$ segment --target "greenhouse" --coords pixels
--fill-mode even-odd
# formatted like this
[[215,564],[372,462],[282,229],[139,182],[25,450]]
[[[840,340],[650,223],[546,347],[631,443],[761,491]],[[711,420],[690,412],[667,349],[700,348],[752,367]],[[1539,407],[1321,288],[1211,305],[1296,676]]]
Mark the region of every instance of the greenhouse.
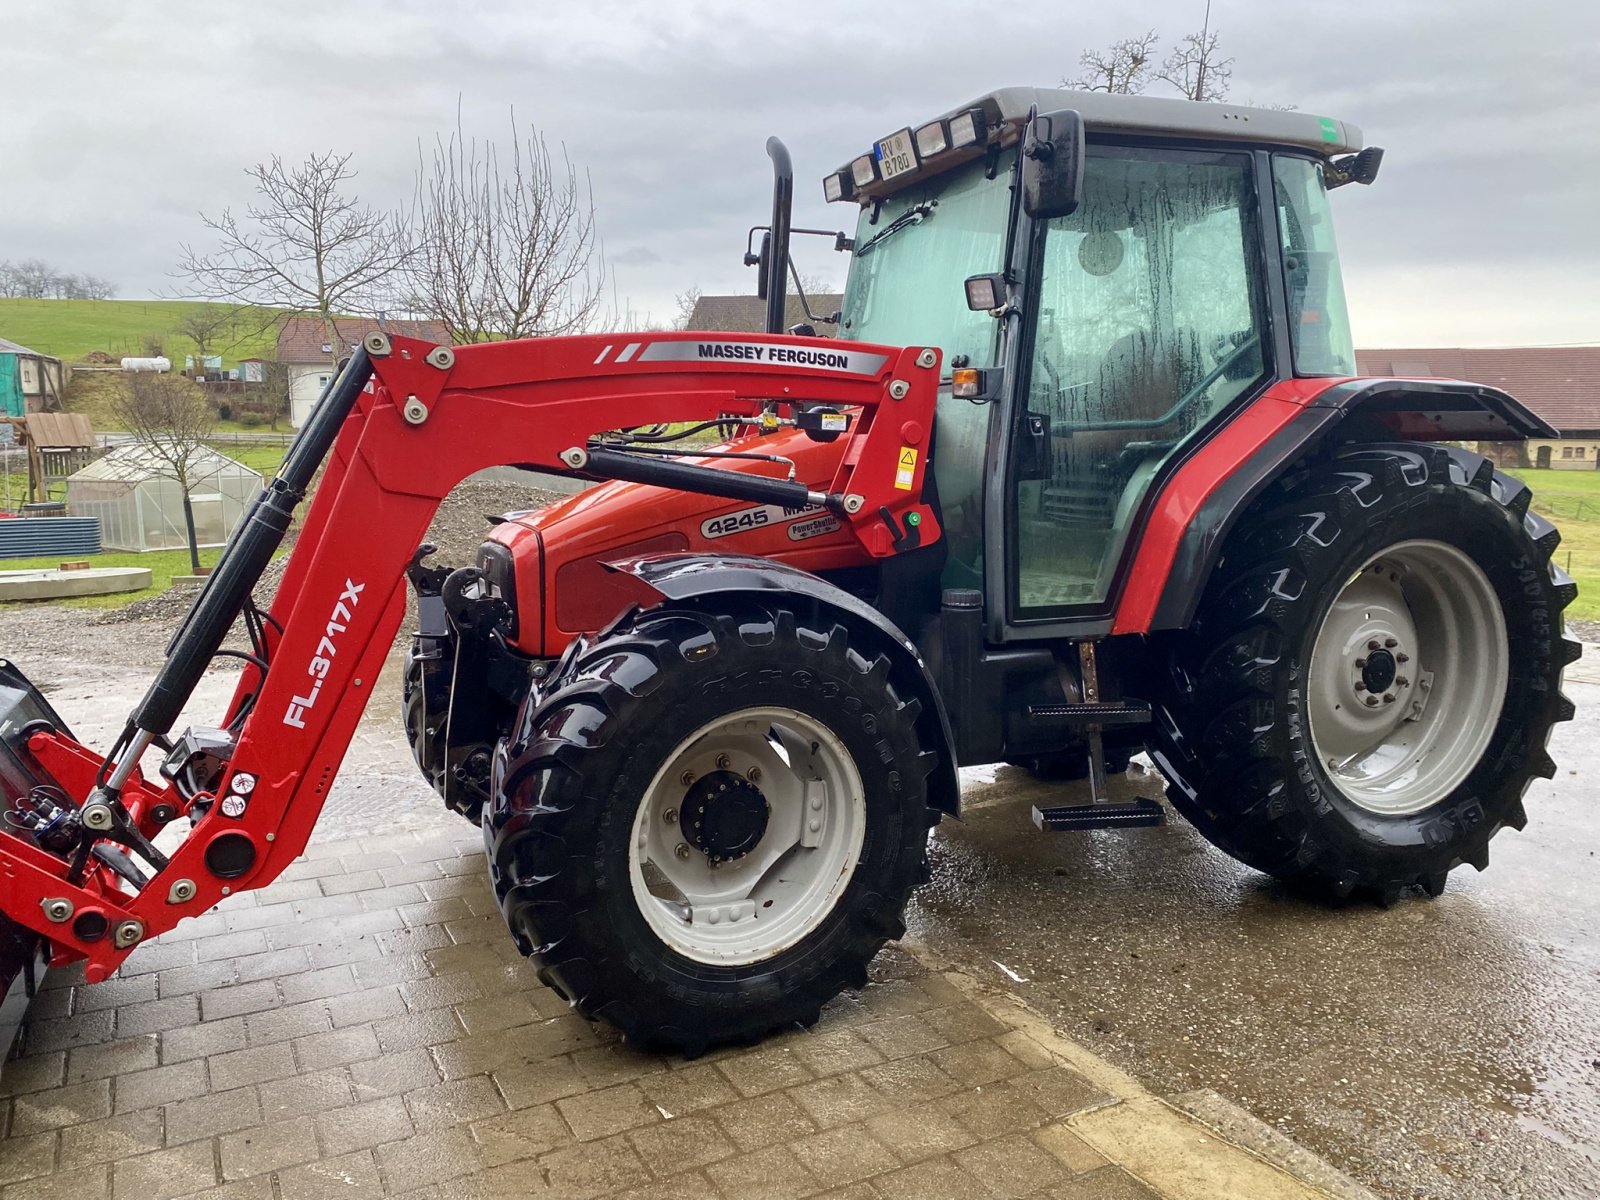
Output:
[[[103,549],[140,551],[187,548],[188,540],[183,508],[183,493],[168,462],[147,446],[133,444],[120,446],[67,478],[67,510],[74,517],[98,517]],[[219,546],[224,544],[263,485],[261,474],[208,447],[200,447],[190,459],[189,487],[198,546]]]

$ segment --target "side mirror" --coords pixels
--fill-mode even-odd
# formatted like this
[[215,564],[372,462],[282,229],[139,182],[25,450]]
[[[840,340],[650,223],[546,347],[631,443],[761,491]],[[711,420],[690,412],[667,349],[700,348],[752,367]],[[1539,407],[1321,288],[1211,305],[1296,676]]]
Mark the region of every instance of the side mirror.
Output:
[[750,255],[746,255],[746,265],[755,265],[758,269],[757,298],[766,299],[768,292],[768,263],[771,250],[772,233],[768,232],[763,234],[759,253],[752,262]]
[[1082,172],[1085,155],[1084,121],[1076,110],[1061,110],[1048,114],[1033,113],[1026,128],[1022,149],[1023,210],[1032,218],[1045,219],[1068,216],[1077,210],[1082,200]]

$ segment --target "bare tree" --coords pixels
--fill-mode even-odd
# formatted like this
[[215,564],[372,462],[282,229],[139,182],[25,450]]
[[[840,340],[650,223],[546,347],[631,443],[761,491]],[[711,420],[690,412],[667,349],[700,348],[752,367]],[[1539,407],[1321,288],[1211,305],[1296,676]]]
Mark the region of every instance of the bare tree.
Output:
[[115,284],[103,278],[87,274],[82,274],[71,277],[78,295],[74,298],[98,300],[110,299],[115,296],[117,289]]
[[1187,98],[1194,101],[1219,101],[1226,98],[1231,77],[1232,58],[1222,58],[1219,46],[1219,34],[1209,27],[1210,5],[1208,0],[1202,27],[1199,31],[1185,35],[1164,60],[1158,77],[1174,86]]
[[284,309],[321,317],[329,345],[339,345],[334,319],[341,315],[376,312],[392,306],[401,287],[409,253],[403,228],[391,214],[365,205],[347,190],[355,175],[350,155],[331,152],[311,154],[302,165],[289,166],[280,157],[248,169],[257,197],[240,218],[228,209],[215,219],[201,214],[202,224],[216,236],[216,249],[202,253],[185,244],[178,272],[204,297],[241,306]]
[[291,383],[288,366],[274,359],[262,363],[262,377],[260,383],[246,386],[245,392],[250,401],[269,422],[272,430],[277,431],[279,420],[286,420],[290,415],[292,395]]
[[55,292],[59,275],[49,264],[37,259],[26,259],[14,263],[7,262],[0,266],[0,282],[6,295],[14,298],[39,299],[51,297]]
[[703,293],[700,285],[696,284],[675,296],[677,311],[670,328],[680,331],[688,329],[695,309]]
[[1080,74],[1062,81],[1065,86],[1080,90],[1122,94],[1138,94],[1144,91],[1159,40],[1155,31],[1151,30],[1142,35],[1117,41],[1103,50],[1086,50],[1079,57]]
[[531,128],[525,136],[518,130],[513,112],[510,146],[466,137],[460,127],[447,139],[437,138],[430,161],[424,161],[419,148],[412,257],[408,272],[411,283],[410,307],[442,323],[457,343],[573,333],[589,328],[600,314],[607,273],[598,239],[591,190],[564,153],[561,164],[554,163],[541,134]]
[[0,262],[0,296],[12,298],[107,299],[115,294],[116,286],[98,276],[60,272],[40,259],[30,259],[17,262]]
[[231,345],[236,341],[236,326],[240,316],[239,311],[231,306],[197,305],[188,310],[173,328],[176,333],[196,343],[195,364],[197,370],[204,370],[204,360],[214,346]]
[[216,416],[202,389],[182,377],[152,373],[129,373],[124,378],[124,389],[113,403],[113,413],[140,446],[147,448],[162,477],[172,479],[180,488],[192,567],[196,575],[201,571],[191,498],[194,469],[214,428]]

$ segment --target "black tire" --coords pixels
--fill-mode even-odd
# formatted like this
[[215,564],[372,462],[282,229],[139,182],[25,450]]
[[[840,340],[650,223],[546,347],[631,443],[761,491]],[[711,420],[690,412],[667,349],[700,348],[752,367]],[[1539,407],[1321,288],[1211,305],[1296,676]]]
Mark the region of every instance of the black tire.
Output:
[[[1073,751],[1058,751],[1026,756],[1008,760],[1008,764],[1025,770],[1040,781],[1057,782],[1081,781],[1089,777],[1089,760],[1086,750]],[[1108,776],[1122,774],[1128,770],[1134,750],[1129,748],[1105,750],[1105,771]]]
[[[625,617],[613,628],[572,648],[540,695],[531,697],[496,757],[494,799],[483,820],[492,881],[514,940],[540,967],[540,977],[584,1014],[605,1019],[638,1046],[697,1054],[719,1042],[752,1042],[774,1030],[816,1021],[822,1005],[846,987],[865,986],[867,965],[886,941],[904,934],[903,906],[925,873],[927,835],[938,814],[927,806],[926,778],[937,759],[917,738],[918,701],[902,701],[891,677],[891,660],[839,625],[813,629],[777,603],[732,614],[661,608]],[[844,744],[865,787],[865,837],[852,878],[822,922],[791,947],[743,967],[708,964],[678,953],[651,929],[631,889],[628,845],[641,800],[659,767],[692,733],[723,714],[758,706],[786,706],[824,724]]]
[[[1291,475],[1262,497],[1232,531],[1190,631],[1173,637],[1155,716],[1151,751],[1169,780],[1169,800],[1214,844],[1252,867],[1324,895],[1342,898],[1360,891],[1388,904],[1410,885],[1437,896],[1450,869],[1462,863],[1485,869],[1489,842],[1501,828],[1526,824],[1522,796],[1532,780],[1555,774],[1546,745],[1553,724],[1573,717],[1573,706],[1560,692],[1561,672],[1581,651],[1563,632],[1561,614],[1577,588],[1550,560],[1560,536],[1551,524],[1528,510],[1531,491],[1475,454],[1437,447],[1398,444],[1351,447],[1327,463]],[[1503,613],[1510,652],[1505,699],[1482,752],[1461,783],[1420,811],[1406,815],[1379,814],[1350,800],[1319,758],[1309,735],[1307,668],[1312,641],[1340,588],[1374,556],[1409,539],[1437,540],[1465,553],[1488,578]]]

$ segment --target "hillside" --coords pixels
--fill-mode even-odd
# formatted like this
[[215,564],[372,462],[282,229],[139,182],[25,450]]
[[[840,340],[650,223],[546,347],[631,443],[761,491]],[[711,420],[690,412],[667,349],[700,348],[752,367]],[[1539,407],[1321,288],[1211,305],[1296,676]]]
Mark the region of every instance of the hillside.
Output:
[[[98,349],[116,357],[144,354],[148,340],[159,340],[163,352],[181,369],[184,355],[196,352],[193,341],[175,331],[179,322],[193,310],[226,310],[229,306],[190,301],[133,300],[41,300],[0,298],[0,336],[70,363]],[[232,345],[225,337],[213,345],[210,352],[222,354],[225,368],[235,366],[241,357],[271,357],[274,347],[276,310],[259,309],[243,312]]]

